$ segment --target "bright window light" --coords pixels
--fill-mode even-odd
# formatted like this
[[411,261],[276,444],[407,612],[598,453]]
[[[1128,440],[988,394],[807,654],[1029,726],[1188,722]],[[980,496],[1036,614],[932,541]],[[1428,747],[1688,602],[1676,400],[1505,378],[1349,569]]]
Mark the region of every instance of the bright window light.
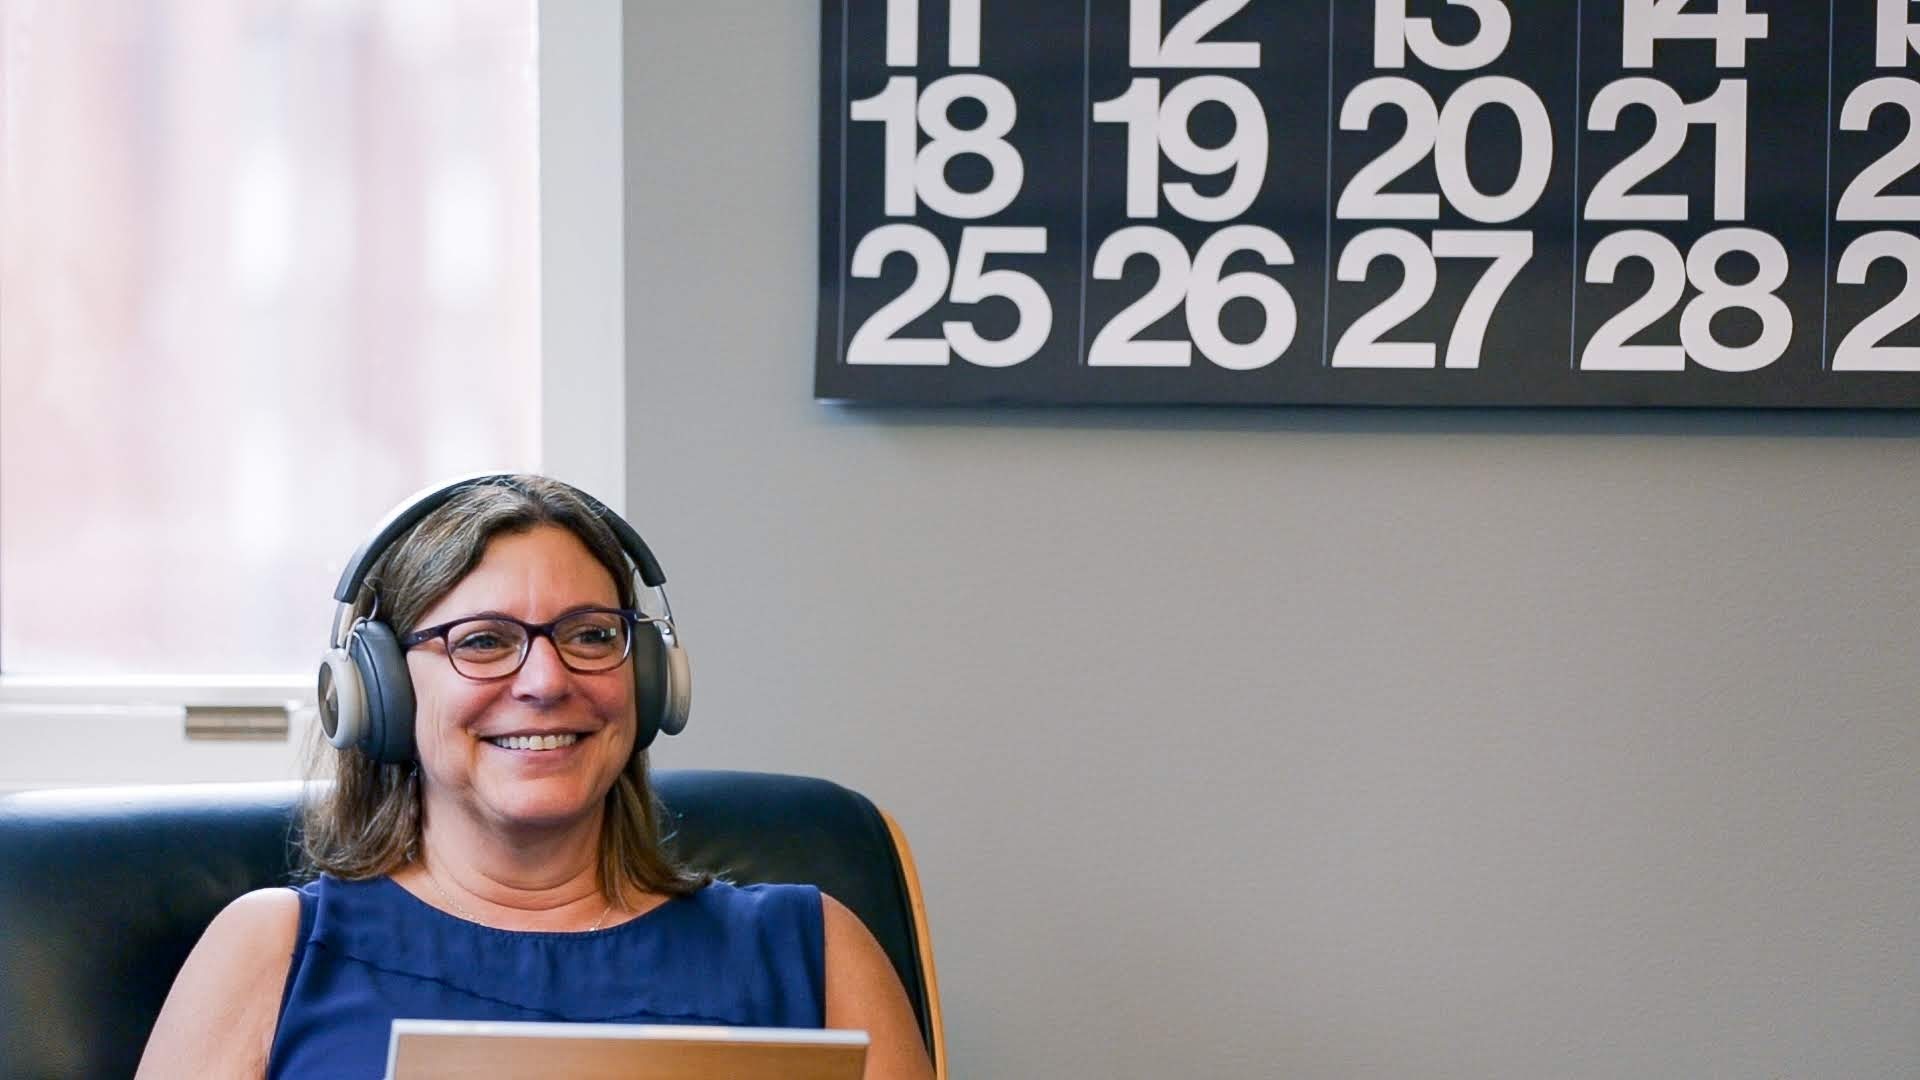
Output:
[[141,4],[0,0],[0,674],[47,676],[309,672],[326,640],[335,576],[374,520],[396,500],[439,477],[487,468],[538,467],[541,404],[535,0],[160,0]]

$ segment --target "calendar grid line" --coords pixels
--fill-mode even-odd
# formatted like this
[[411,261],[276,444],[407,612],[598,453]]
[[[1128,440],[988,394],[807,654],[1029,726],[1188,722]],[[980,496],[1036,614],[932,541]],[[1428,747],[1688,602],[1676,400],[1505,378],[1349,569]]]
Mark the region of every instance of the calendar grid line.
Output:
[[1325,217],[1324,222],[1322,354],[1321,363],[1323,369],[1331,365],[1330,345],[1331,298],[1333,275],[1331,248],[1333,207],[1335,198],[1333,190],[1333,151],[1335,40],[1335,0],[1328,0],[1326,147],[1325,161],[1326,177]]
[[838,123],[840,156],[839,217],[837,228],[840,249],[837,272],[839,278],[836,354],[842,367],[847,364],[846,319],[849,261],[848,252],[849,244],[847,223],[848,125],[848,115],[850,110],[849,63],[850,46],[849,41],[851,0],[843,0],[840,43],[840,99]]
[[1571,158],[1572,222],[1570,237],[1571,246],[1569,340],[1568,368],[1571,372],[1579,369],[1578,328],[1577,318],[1580,278],[1580,229],[1581,213],[1579,157],[1582,140],[1581,105],[1583,53],[1584,0],[1579,0],[1576,7],[1574,52],[1575,56],[1572,99],[1573,107],[1571,138],[1572,153]]
[[1086,367],[1086,328],[1087,294],[1089,289],[1088,266],[1090,165],[1091,99],[1091,48],[1092,0],[1085,0],[1083,11],[1083,101],[1081,113],[1082,129],[1082,156],[1079,259],[1080,267],[1079,302],[1079,317],[1076,350],[1076,366]]
[[1829,5],[1826,115],[1827,121],[1826,132],[1825,185],[1823,204],[1822,318],[1821,327],[1820,367],[1823,373],[1830,370],[1828,346],[1830,329],[1829,323],[1831,283],[1833,273],[1831,247],[1832,228],[1835,212],[1832,201],[1832,173],[1834,106],[1835,22],[1835,10],[1838,0],[1830,0]]

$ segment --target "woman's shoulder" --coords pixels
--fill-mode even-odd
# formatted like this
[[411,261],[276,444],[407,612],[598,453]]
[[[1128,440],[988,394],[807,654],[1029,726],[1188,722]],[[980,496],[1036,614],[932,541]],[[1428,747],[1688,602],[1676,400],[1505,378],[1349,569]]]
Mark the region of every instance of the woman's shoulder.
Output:
[[301,896],[293,888],[278,887],[253,890],[231,901],[210,923],[190,959],[199,961],[215,979],[217,985],[278,989],[284,979],[301,920]]
[[700,902],[717,905],[749,906],[791,903],[817,903],[823,894],[817,886],[803,883],[773,882],[736,883],[723,878],[715,878],[689,896]]
[[796,883],[757,883],[740,885],[722,880],[716,880],[693,895],[692,899],[711,910],[736,913],[742,917],[764,920],[771,918],[797,918],[825,931],[829,937],[857,933],[872,937],[860,916],[844,903],[812,884]]
[[661,908],[662,912],[677,909],[681,913],[662,921],[674,923],[659,929],[676,933],[692,930],[701,935],[712,935],[714,942],[731,941],[733,948],[751,947],[800,948],[803,952],[816,950],[822,934],[822,892],[813,885],[790,883],[763,883],[741,884],[716,879],[693,893]]
[[213,919],[181,969],[153,1029],[141,1067],[142,1077],[190,1075],[198,1071],[256,1071],[263,1068],[300,920],[300,897],[290,888],[268,888],[247,893],[229,903]]
[[230,902],[215,918],[206,931],[207,936],[218,942],[245,941],[259,945],[276,943],[281,937],[290,948],[296,935],[300,916],[301,891],[287,887],[273,887],[250,891]]
[[689,908],[726,921],[747,921],[751,922],[784,921],[797,917],[811,919],[817,922],[820,918],[824,894],[816,886],[798,883],[759,883],[739,884],[721,879],[716,879],[683,899]]

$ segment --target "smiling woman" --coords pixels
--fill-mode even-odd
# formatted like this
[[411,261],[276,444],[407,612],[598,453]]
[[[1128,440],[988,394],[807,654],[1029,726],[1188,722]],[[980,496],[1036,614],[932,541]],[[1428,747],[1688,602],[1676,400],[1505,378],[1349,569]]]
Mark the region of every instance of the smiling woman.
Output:
[[[519,534],[501,535],[488,545],[482,562],[423,616],[435,623],[452,616],[463,639],[425,639],[408,652],[407,661],[420,706],[416,735],[424,784],[424,831],[430,843],[450,828],[476,827],[512,837],[574,820],[582,837],[601,835],[599,794],[610,790],[629,763],[644,760],[634,753],[634,680],[625,667],[578,671],[550,640],[525,635],[514,653],[521,660],[503,673],[475,675],[458,660],[487,631],[467,629],[484,612],[480,626],[497,625],[514,610],[540,620],[585,607],[607,608],[619,603],[614,579],[574,532],[547,524]],[[625,618],[613,620],[625,639]],[[534,740],[540,746],[504,745]],[[644,786],[644,774],[631,778]]]
[[[310,809],[305,836],[312,867],[350,879],[390,874],[415,858],[427,817],[451,795],[472,799],[472,779],[450,760],[462,751],[477,755],[479,738],[545,734],[586,714],[642,717],[649,722],[644,741],[632,729],[600,735],[595,759],[614,773],[606,798],[620,805],[594,833],[601,838],[599,869],[613,891],[678,892],[691,886],[658,851],[658,811],[647,780],[645,750],[662,714],[673,710],[670,670],[652,617],[635,612],[626,629],[645,619],[646,638],[628,632],[613,669],[569,672],[549,645],[527,634],[510,670],[476,667],[456,655],[471,644],[466,633],[450,655],[440,634],[416,638],[415,628],[466,621],[467,615],[557,615],[568,609],[602,606],[631,611],[640,601],[629,559],[603,511],[564,484],[531,476],[507,485],[473,485],[424,517],[370,565],[354,611],[367,638],[390,633],[405,650],[405,679],[385,678],[381,691],[390,694],[403,687],[417,704],[418,721],[367,734],[381,753],[330,755],[336,796]],[[445,713],[463,708],[487,728],[444,731]],[[625,747],[615,759],[606,743],[622,736]],[[496,754],[530,753],[485,748]]]
[[685,721],[687,672],[669,615],[640,612],[635,579],[661,597],[662,574],[632,529],[590,497],[544,477],[498,476],[465,480],[402,505],[355,559],[340,587],[352,624],[322,669],[331,744],[316,748],[335,781],[307,811],[304,848],[314,879],[298,889],[261,890],[238,899],[212,923],[178,978],[150,1040],[141,1075],[379,1073],[392,1019],[547,1020],[857,1028],[870,1032],[868,1078],[931,1076],[909,1004],[888,959],[857,917],[810,885],[733,885],[683,870],[665,853],[648,772],[648,745]]

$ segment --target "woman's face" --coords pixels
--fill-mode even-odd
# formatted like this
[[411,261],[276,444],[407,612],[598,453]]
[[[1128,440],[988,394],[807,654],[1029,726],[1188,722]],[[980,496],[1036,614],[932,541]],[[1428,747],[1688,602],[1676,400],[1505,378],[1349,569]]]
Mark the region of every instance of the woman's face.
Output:
[[[604,673],[580,674],[564,666],[549,637],[534,637],[525,663],[514,675],[490,681],[473,681],[452,670],[443,641],[426,641],[406,654],[417,703],[416,742],[430,806],[451,806],[494,828],[552,827],[578,823],[594,814],[631,754],[635,735],[632,660]],[[527,532],[497,535],[488,544],[478,565],[417,620],[423,628],[482,613],[504,614],[538,625],[581,607],[618,607],[619,597],[613,577],[574,533],[558,526],[539,526]],[[492,740],[524,735],[575,735],[578,740],[557,750],[509,749]]]

